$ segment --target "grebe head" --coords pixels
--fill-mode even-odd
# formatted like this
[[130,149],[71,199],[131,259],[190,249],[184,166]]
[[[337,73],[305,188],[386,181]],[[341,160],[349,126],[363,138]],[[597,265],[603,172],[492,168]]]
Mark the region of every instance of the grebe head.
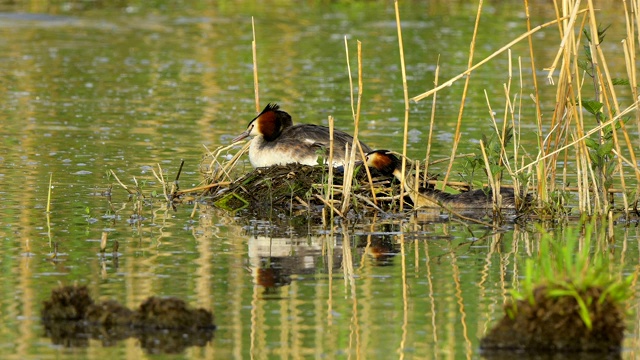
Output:
[[393,176],[395,171],[401,168],[401,161],[394,155],[387,150],[376,150],[371,152],[366,155],[367,165],[370,167],[374,168],[383,174],[389,176]]
[[266,141],[273,141],[281,134],[282,130],[293,125],[291,117],[288,113],[279,109],[279,105],[269,103],[260,114],[250,121],[247,130],[232,140],[232,142],[236,142],[250,136],[255,136],[262,135]]

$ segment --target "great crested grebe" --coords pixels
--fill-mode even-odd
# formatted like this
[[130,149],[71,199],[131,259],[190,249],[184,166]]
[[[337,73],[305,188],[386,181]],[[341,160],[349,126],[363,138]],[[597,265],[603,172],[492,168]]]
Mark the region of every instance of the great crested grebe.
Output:
[[[311,124],[302,124],[294,125],[290,115],[286,112],[279,109],[278,104],[268,104],[260,114],[250,121],[246,131],[235,138],[233,143],[253,135],[249,150],[249,157],[251,164],[255,167],[265,167],[293,163],[298,163],[306,165],[318,165],[320,157],[326,164],[329,156],[330,133],[328,127]],[[338,130],[334,130],[333,151],[333,166],[340,166],[345,164],[345,145],[349,144],[350,150],[353,143],[353,137],[346,133]],[[370,153],[372,149],[360,141],[364,153]],[[360,156],[356,154],[356,160],[362,160]]]
[[[422,188],[416,193],[413,186],[413,180],[410,176],[405,178],[405,188],[413,203],[415,208],[435,208],[443,206],[451,208],[478,209],[485,209],[493,207],[493,195],[490,189],[487,191],[480,189],[454,194],[447,193],[433,188]],[[402,176],[400,159],[386,150],[377,150],[366,154],[367,165],[379,171],[384,175],[393,176],[400,180]],[[501,187],[500,192],[502,199],[501,208],[508,209],[516,209],[515,193],[512,188]],[[530,195],[526,195],[525,200],[530,201]]]

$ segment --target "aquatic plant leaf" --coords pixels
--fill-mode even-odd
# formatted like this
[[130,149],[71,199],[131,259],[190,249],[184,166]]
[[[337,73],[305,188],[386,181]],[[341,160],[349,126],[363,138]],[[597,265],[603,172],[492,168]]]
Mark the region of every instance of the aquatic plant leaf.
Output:
[[609,141],[602,144],[598,147],[597,152],[598,156],[603,157],[612,153],[612,150],[614,145],[612,141]]
[[599,146],[599,143],[594,140],[590,138],[585,138],[584,140],[587,147],[591,149],[597,150]]
[[604,105],[602,102],[600,102],[593,100],[583,100],[582,104],[585,109],[586,110],[590,113],[594,115],[596,115],[602,113],[602,109]]
[[600,296],[598,300],[598,304],[602,305],[608,298],[615,302],[619,302],[627,300],[633,296],[633,292],[631,291],[634,277],[632,275],[628,275],[623,280],[619,282],[613,283],[604,290]]
[[[442,189],[444,184],[444,190],[442,191],[452,194],[459,194],[460,192],[459,190],[453,187],[447,185],[442,181],[436,181],[434,185],[434,187],[438,189]],[[478,182],[477,186],[482,186],[482,182]]]
[[615,87],[615,85],[630,85],[630,83],[628,79],[620,78],[614,78],[612,79],[612,83]]
[[590,67],[590,63],[586,60],[580,59],[578,61],[578,66],[581,70],[586,71],[590,70],[589,67]]

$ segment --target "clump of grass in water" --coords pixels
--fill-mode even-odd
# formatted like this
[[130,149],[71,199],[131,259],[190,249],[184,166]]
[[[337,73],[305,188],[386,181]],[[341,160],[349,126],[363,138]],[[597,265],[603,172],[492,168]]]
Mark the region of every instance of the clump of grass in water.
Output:
[[535,259],[527,259],[525,277],[521,291],[512,291],[513,301],[505,305],[505,315],[500,321],[481,341],[481,348],[486,351],[495,350],[559,351],[574,352],[586,351],[593,352],[619,352],[624,335],[623,303],[631,297],[631,275],[621,280],[611,275],[606,252],[592,251],[592,227],[588,226],[582,240],[570,228],[566,233],[564,242],[560,237],[547,234],[541,239],[539,257]]

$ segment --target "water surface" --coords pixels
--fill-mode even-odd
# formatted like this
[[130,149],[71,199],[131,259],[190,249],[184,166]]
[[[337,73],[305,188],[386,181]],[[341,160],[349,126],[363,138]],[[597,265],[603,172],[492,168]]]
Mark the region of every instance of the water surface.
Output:
[[[162,191],[153,173],[160,166],[171,181],[185,159],[180,182],[183,189],[201,183],[199,164],[206,149],[228,144],[255,115],[251,46],[251,16],[255,17],[261,104],[277,102],[294,116],[294,121],[326,124],[328,115],[334,115],[340,129],[353,130],[345,47],[347,37],[353,77],[357,76],[356,40],[362,41],[364,83],[360,137],[373,147],[401,150],[404,106],[394,9],[390,2],[179,2],[175,3],[79,2],[59,3],[47,1],[0,6],[0,68],[2,104],[0,112],[0,177],[3,205],[0,215],[4,275],[0,300],[0,353],[3,358],[145,358],[150,356],[133,338],[108,347],[93,339],[86,347],[67,347],[46,337],[38,317],[42,302],[59,283],[87,285],[96,299],[115,299],[132,308],[151,295],[180,297],[192,305],[213,310],[218,328],[207,347],[190,347],[179,355],[184,358],[479,358],[478,340],[501,315],[510,288],[518,286],[524,260],[536,252],[539,235],[532,224],[506,224],[503,231],[442,219],[426,221],[379,217],[356,223],[336,221],[332,224],[288,218],[254,219],[235,216],[201,203],[168,208],[158,197]],[[465,2],[403,2],[400,6],[410,97],[433,87],[435,67],[440,58],[440,82],[465,70],[476,7]],[[478,139],[492,131],[484,90],[500,119],[504,110],[503,84],[508,81],[508,56],[502,55],[473,74],[467,100],[460,153],[475,152]],[[485,7],[477,42],[476,60],[488,55],[526,30],[521,2],[505,1]],[[461,80],[438,95],[433,147],[434,159],[449,156],[463,86]],[[431,108],[431,99],[412,105],[408,155],[424,158]],[[638,262],[638,235],[635,227],[616,226],[611,252],[628,274]],[[540,84],[557,48],[557,30],[550,29],[534,35]],[[604,8],[601,19],[613,22],[605,48],[616,50],[623,33],[620,8]],[[638,348],[637,311],[631,306],[623,358],[634,359]],[[523,107],[521,127],[525,146],[536,144],[530,102]],[[555,18],[548,2],[532,3],[533,24],[539,24]],[[119,244],[119,254],[99,254],[100,239],[104,231]],[[131,198],[107,172],[112,171],[128,186],[139,185],[146,198]],[[529,63],[526,43],[512,47],[512,65]],[[555,89],[542,87],[545,112],[551,116]],[[623,60],[612,58],[609,65],[619,78],[625,76]],[[54,174],[50,213],[46,215],[49,174]],[[524,66],[526,102],[531,69]],[[622,103],[630,97],[621,89]]]

